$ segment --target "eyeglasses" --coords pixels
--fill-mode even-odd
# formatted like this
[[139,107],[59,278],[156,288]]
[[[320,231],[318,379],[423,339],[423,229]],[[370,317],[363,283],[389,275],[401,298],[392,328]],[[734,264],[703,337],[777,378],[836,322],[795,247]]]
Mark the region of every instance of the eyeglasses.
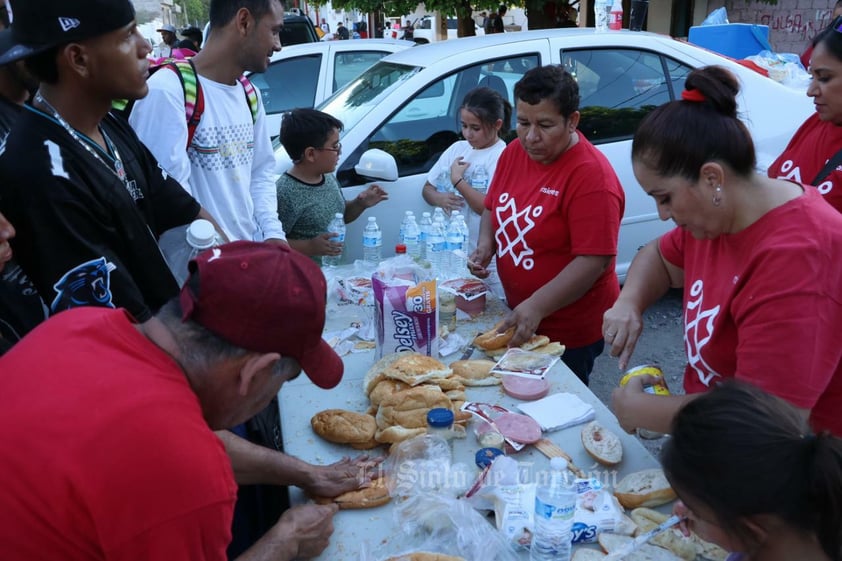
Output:
[[841,15],[834,18],[829,27],[833,29],[838,32],[842,32],[842,15]]
[[316,150],[325,151],[329,151],[337,153],[340,153],[342,149],[342,145],[341,143],[337,143],[332,147],[318,147],[314,149]]

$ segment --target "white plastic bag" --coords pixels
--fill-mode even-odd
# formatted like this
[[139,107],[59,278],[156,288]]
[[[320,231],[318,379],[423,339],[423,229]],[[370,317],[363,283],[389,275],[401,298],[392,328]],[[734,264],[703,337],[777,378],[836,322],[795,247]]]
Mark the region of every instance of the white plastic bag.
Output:
[[702,21],[700,25],[717,25],[726,24],[730,23],[727,16],[727,11],[724,6],[714,10]]

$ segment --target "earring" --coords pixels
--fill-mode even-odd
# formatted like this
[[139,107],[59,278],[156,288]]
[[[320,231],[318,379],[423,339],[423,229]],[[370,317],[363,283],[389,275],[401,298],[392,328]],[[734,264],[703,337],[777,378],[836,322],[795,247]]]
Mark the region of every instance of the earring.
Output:
[[712,204],[717,207],[721,206],[722,198],[722,190],[721,185],[717,185],[715,189],[715,193],[713,196],[712,200]]

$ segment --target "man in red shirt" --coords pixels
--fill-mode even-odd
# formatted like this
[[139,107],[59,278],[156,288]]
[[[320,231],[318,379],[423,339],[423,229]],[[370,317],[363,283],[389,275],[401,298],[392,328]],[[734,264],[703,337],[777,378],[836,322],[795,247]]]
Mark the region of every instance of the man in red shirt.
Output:
[[499,275],[512,310],[500,330],[517,327],[510,346],[518,346],[536,332],[567,345],[563,360],[586,385],[595,359],[603,350],[602,315],[613,303],[620,291],[615,269],[615,260],[620,222],[624,209],[624,192],[608,160],[577,130],[579,94],[575,79],[559,66],[545,66],[530,70],[515,86],[518,140],[512,142],[501,155],[485,203],[477,249],[471,258],[470,269],[478,276],[487,276],[486,268],[495,252]]
[[[302,368],[313,382],[326,389],[340,383],[343,362],[321,338],[325,317],[326,281],[312,260],[284,246],[242,241],[207,250],[190,263],[191,275],[178,296],[170,300],[148,322],[138,323],[123,309],[79,307],[47,319],[0,360],[0,424],[25,428],[0,433],[0,447],[10,452],[0,466],[0,536],[7,561],[126,559],[225,560],[237,487],[227,450],[213,431],[236,425],[266,406],[284,382],[296,377]],[[283,560],[316,557],[328,544],[335,506],[307,505],[292,507],[246,555]]]

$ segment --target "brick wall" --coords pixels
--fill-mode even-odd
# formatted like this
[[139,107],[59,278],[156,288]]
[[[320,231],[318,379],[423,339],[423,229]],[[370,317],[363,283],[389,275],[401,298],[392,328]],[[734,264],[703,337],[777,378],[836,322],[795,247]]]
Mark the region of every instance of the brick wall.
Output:
[[708,3],[708,13],[721,6],[725,5],[730,23],[754,23],[768,26],[770,43],[777,52],[790,52],[800,54],[817,32],[828,24],[835,0],[780,0],[774,5],[742,0],[713,0]]

